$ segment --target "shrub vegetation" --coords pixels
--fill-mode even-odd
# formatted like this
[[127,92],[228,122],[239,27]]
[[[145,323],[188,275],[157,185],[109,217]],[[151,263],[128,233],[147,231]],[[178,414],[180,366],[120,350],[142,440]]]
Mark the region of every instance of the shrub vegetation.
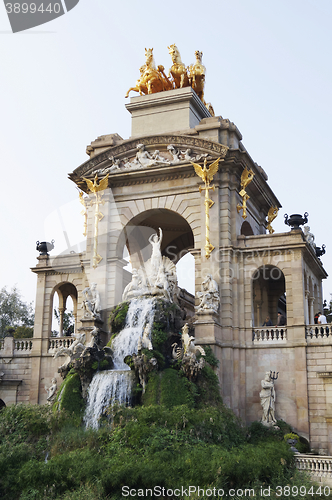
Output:
[[[145,493],[145,489],[152,489],[156,486],[167,489],[184,488],[194,485],[203,489],[223,489],[227,494],[231,488],[238,489],[254,488],[257,497],[262,497],[260,488],[270,488],[268,497],[274,499],[325,499],[325,495],[308,493],[319,491],[317,486],[313,491],[308,478],[297,471],[294,465],[294,457],[285,435],[293,431],[285,422],[279,421],[277,430],[265,427],[256,421],[247,428],[223,403],[219,393],[218,380],[213,368],[219,364],[210,347],[206,347],[206,364],[195,381],[188,381],[181,369],[180,363],[171,360],[169,349],[178,333],[168,331],[167,312],[163,310],[153,328],[154,351],[144,350],[147,357],[156,357],[159,369],[150,373],[145,395],[136,385],[136,406],[132,408],[114,407],[109,410],[109,418],[103,418],[100,430],[86,430],[81,422],[84,406],[79,376],[74,370],[70,371],[60,388],[57,399],[53,406],[11,406],[0,411],[0,498],[6,500],[124,500],[123,487],[135,488],[137,497],[157,498]],[[122,304],[112,312],[112,332],[116,334],[124,323],[128,305]],[[307,494],[281,494],[276,488],[289,486],[305,486]],[[169,495],[162,498],[194,499],[207,498],[196,494],[188,498],[185,494],[179,496]],[[132,367],[132,361],[129,355],[126,362]],[[297,435],[299,444],[304,441]],[[238,500],[241,495],[230,497]]]

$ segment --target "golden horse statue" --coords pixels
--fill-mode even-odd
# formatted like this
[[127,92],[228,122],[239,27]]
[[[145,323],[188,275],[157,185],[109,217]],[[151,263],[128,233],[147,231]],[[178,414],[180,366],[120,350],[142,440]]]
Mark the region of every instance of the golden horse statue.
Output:
[[130,88],[126,94],[126,99],[129,95],[130,91],[139,92],[140,95],[149,94],[160,92],[165,90],[169,90],[173,88],[171,83],[164,72],[164,66],[159,65],[157,69],[154,62],[153,53],[153,49],[145,49],[145,53],[146,61],[145,65],[141,66],[140,70],[141,76],[136,82],[135,87]]
[[169,79],[172,75],[172,82],[175,88],[181,88],[186,87],[190,85],[186,67],[183,63],[181,59],[180,53],[176,45],[174,43],[168,47],[169,53],[171,56],[172,62],[173,64],[169,71]]
[[205,105],[204,97],[204,93],[205,75],[206,69],[202,62],[202,57],[203,53],[197,50],[195,53],[196,60],[195,64],[188,66],[189,74],[189,81],[190,85]]

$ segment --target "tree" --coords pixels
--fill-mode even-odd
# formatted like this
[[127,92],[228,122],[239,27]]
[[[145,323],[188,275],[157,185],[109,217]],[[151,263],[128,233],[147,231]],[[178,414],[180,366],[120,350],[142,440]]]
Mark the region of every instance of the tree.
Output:
[[19,327],[33,327],[34,321],[34,316],[32,303],[28,304],[24,302],[18,289],[14,286],[10,291],[4,286],[0,291],[0,338],[5,337],[8,331],[12,331],[11,328],[16,329]]

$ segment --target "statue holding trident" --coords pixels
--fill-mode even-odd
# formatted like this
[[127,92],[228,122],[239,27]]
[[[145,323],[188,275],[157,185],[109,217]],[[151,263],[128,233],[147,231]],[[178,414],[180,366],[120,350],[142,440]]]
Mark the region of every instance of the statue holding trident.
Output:
[[277,380],[279,374],[274,372],[270,371],[265,373],[265,378],[261,381],[261,385],[262,389],[260,392],[261,405],[263,409],[263,414],[261,422],[267,426],[272,426],[276,424],[275,411],[275,403],[276,397],[274,385],[275,380]]

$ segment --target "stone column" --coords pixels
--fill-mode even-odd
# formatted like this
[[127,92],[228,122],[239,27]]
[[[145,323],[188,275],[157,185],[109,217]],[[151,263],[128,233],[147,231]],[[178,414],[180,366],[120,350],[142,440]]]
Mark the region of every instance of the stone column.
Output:
[[314,324],[314,297],[310,297],[309,300],[310,311],[309,320],[309,324]]
[[65,307],[59,307],[59,337],[63,337],[64,334],[63,329],[64,317],[64,313],[66,309]]
[[306,324],[311,324],[309,312],[309,291],[307,290],[305,290],[305,316]]

